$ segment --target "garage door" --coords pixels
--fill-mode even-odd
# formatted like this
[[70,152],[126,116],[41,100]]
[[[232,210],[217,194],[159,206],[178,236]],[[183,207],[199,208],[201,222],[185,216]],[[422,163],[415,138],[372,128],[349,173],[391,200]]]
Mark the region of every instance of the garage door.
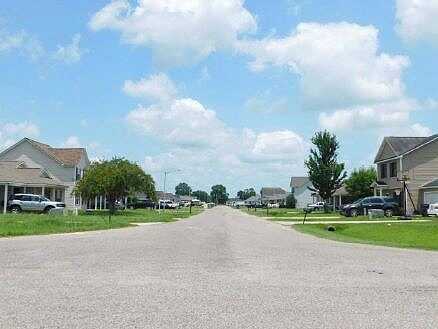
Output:
[[431,192],[424,192],[424,204],[437,204],[438,202],[438,191],[435,191]]

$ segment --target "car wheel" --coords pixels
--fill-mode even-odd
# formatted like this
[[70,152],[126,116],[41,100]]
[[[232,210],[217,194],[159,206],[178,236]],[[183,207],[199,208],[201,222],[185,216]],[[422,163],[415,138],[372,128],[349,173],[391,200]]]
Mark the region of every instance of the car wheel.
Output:
[[352,209],[350,212],[350,216],[353,217],[357,217],[358,215],[358,213],[356,209]]
[[393,217],[393,211],[392,209],[388,209],[386,210],[385,211],[385,216],[388,217]]
[[14,206],[12,207],[11,207],[10,211],[12,212],[10,213],[17,214],[21,213],[22,210],[21,209],[19,206]]

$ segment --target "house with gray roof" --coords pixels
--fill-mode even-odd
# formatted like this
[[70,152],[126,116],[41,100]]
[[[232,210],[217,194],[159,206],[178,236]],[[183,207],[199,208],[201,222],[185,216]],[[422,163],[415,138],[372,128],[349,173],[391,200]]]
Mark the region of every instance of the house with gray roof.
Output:
[[[397,198],[400,202],[401,206],[406,208],[408,213],[412,213],[416,210],[419,211],[423,204],[438,203],[438,134],[427,137],[385,137],[382,142],[374,161],[377,167],[378,180],[373,184],[375,195],[385,195]],[[403,181],[406,181],[407,191],[405,191]]]
[[[90,162],[85,148],[56,148],[49,145],[28,138],[24,138],[15,144],[0,153],[0,161],[5,164],[0,168],[0,172],[3,168],[4,176],[0,176],[3,180],[0,184],[3,185],[3,196],[3,200],[10,195],[18,193],[27,193],[43,195],[53,201],[61,201],[65,203],[67,208],[73,209],[84,206],[81,199],[75,197],[72,193],[77,181],[81,179]],[[97,206],[97,200],[94,205]],[[102,206],[102,199],[100,203]]]
[[313,189],[313,185],[310,181],[309,177],[305,176],[300,176],[296,177],[291,177],[290,184],[291,193],[294,194],[296,201],[296,207],[301,209],[302,208],[306,208],[310,204],[320,201],[317,193],[311,190],[312,187]]
[[286,201],[286,199],[289,193],[284,190],[284,189],[276,187],[265,187],[261,189],[260,194],[261,203],[264,205],[271,204],[279,204],[280,206],[285,205]]

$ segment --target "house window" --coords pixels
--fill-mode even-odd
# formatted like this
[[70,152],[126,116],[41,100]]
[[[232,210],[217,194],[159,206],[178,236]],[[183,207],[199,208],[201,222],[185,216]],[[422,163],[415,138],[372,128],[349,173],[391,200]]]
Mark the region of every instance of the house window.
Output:
[[76,181],[79,181],[81,178],[81,170],[80,168],[76,168]]
[[380,165],[380,177],[381,179],[385,179],[387,176],[387,164],[385,163]]
[[397,163],[395,162],[391,162],[390,165],[390,177],[397,177]]

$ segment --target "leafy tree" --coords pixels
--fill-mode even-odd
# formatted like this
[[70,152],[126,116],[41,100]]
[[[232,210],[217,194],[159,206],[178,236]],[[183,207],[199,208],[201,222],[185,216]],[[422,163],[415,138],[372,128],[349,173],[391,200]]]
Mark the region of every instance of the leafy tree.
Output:
[[191,195],[192,190],[190,186],[186,183],[182,182],[183,183],[179,183],[175,188],[175,194],[181,196],[186,196]]
[[216,185],[211,187],[210,198],[212,202],[214,202],[218,204],[224,204],[227,202],[229,194],[226,192],[226,187],[222,185]]
[[192,192],[192,196],[203,202],[209,202],[209,196],[208,192],[203,191],[200,190]]
[[292,209],[296,208],[296,202],[297,202],[295,197],[293,193],[292,193],[288,195],[286,199],[286,207]]
[[156,200],[155,189],[155,184],[153,179],[150,175],[146,174],[140,166],[123,158],[113,158],[115,159],[92,163],[76,186],[73,193],[78,197],[80,196],[85,200],[90,200],[96,197],[105,195],[109,204],[110,216],[115,213],[116,207],[115,208],[116,201],[137,193],[144,193],[151,199]]
[[334,192],[342,186],[343,181],[347,175],[344,169],[345,167],[344,163],[338,163],[338,154],[339,144],[335,135],[330,134],[327,130],[323,132],[317,132],[312,139],[312,143],[317,147],[315,149],[311,149],[309,158],[305,163],[309,172],[309,178],[313,185],[312,191],[319,193],[323,200],[329,201]]
[[348,192],[355,200],[361,198],[374,195],[371,187],[372,183],[376,181],[377,177],[376,170],[372,167],[367,168],[362,168],[355,170],[351,173],[349,178],[345,182],[346,188]]
[[241,200],[246,200],[251,197],[254,196],[256,196],[256,193],[254,188],[250,188],[248,189],[242,190],[237,193],[238,198]]

